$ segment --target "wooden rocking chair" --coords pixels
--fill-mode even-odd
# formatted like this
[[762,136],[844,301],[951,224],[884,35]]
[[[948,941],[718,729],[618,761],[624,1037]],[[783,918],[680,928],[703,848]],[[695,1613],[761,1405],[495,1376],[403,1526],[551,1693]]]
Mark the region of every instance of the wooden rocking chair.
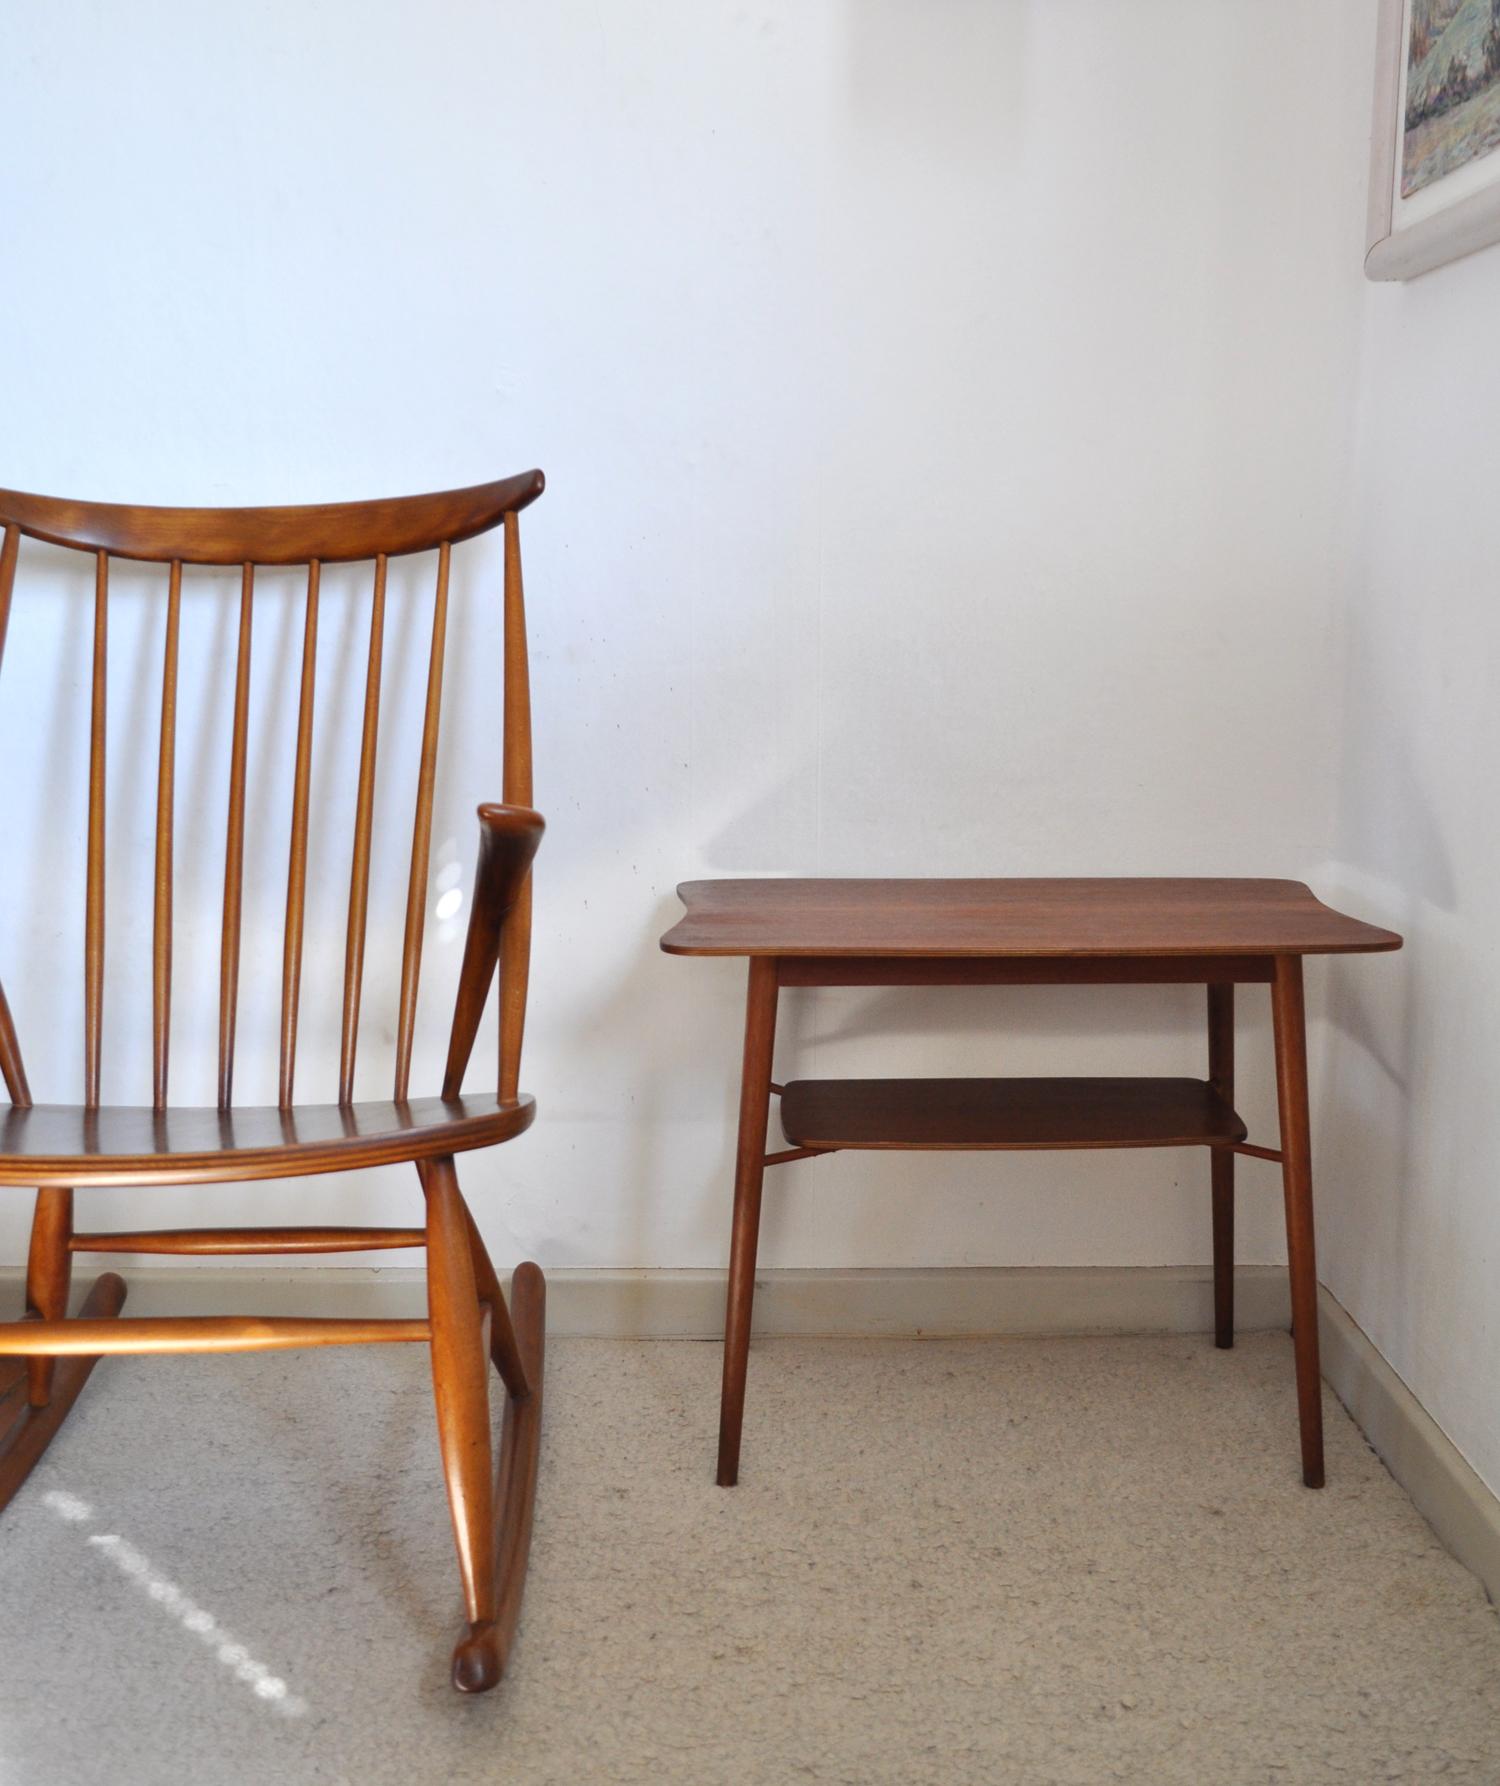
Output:
[[[520,1606],[532,1524],[541,1416],[545,1285],[535,1263],[515,1269],[511,1311],[457,1182],[454,1154],[510,1140],[532,1124],[534,1102],[517,1091],[527,993],[531,908],[529,868],[544,826],[532,802],[529,688],[517,513],[544,489],[535,471],[470,489],[371,503],[262,509],[182,510],[76,503],[0,490],[0,656],[4,648],[21,535],[90,553],[96,562],[85,931],[85,1062],[81,1105],[33,1105],[14,1023],[0,988],[0,1065],[11,1106],[0,1118],[0,1186],[37,1187],[23,1320],[0,1324],[0,1363],[0,1508],[7,1503],[58,1429],[101,1354],[211,1352],[406,1340],[430,1345],[439,1437],[468,1619],[453,1656],[453,1685],[470,1693],[494,1686],[504,1668]],[[220,966],[218,1107],[204,1110],[168,1104],[177,671],[183,566],[241,566]],[[408,1097],[422,950],[452,546],[504,525],[504,804],[481,806],[477,875],[441,1097]],[[153,1099],[148,1107],[100,1106],[100,1072],[104,981],[106,653],[110,557],[165,565],[166,618],[156,829],[153,973]],[[279,1100],[273,1108],[232,1105],[245,833],[247,737],[255,567],[307,566],[307,583],[283,958]],[[306,887],[320,566],[373,559],[374,569],[344,970],[338,1102],[319,1106],[293,1102]],[[365,950],[388,559],[437,549],[437,579],[408,888],[391,1102],[352,1101]],[[75,1318],[67,1315],[73,1253],[298,1254],[422,1246],[427,1249],[429,1317],[425,1321],[226,1317],[117,1320],[126,1288],[113,1272],[96,1279]],[[75,1188],[195,1184],[304,1175],[414,1161],[426,1200],[426,1227],[395,1229],[324,1227],[93,1233],[73,1229]],[[500,970],[498,1093],[464,1095],[462,1083],[497,962]],[[492,1467],[488,1381],[491,1360],[508,1392],[498,1456]]]

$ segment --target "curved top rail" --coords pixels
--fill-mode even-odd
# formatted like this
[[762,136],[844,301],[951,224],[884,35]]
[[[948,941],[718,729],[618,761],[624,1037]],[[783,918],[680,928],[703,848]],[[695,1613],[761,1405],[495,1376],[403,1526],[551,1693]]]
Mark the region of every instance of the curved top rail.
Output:
[[286,507],[172,508],[80,502],[0,489],[0,525],[57,545],[131,559],[205,565],[334,563],[410,554],[465,540],[496,526],[507,512],[519,511],[543,492],[544,476],[538,469],[498,481],[444,492],[371,501]]

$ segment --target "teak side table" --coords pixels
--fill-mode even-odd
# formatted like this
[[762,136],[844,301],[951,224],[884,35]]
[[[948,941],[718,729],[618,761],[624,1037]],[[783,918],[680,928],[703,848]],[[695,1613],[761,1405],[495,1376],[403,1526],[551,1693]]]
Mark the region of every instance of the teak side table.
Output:
[[[1401,937],[1326,908],[1302,882],[1255,879],[1133,879],[839,880],[762,879],[689,882],[677,889],[687,912],[660,944],[669,954],[750,958],[727,1301],[717,1481],[725,1487],[737,1482],[764,1167],[847,1149],[986,1150],[1202,1146],[1210,1149],[1216,1344],[1233,1342],[1233,1171],[1236,1152],[1278,1162],[1284,1183],[1303,1481],[1321,1488],[1324,1474],[1302,956],[1398,949]],[[778,994],[783,986],[1189,983],[1207,988],[1208,1079],[1120,1078],[809,1080],[776,1085],[771,1077]],[[1233,1106],[1234,986],[1255,983],[1271,986],[1281,1146],[1253,1146]],[[771,1093],[779,1095],[786,1150],[766,1153],[766,1127]]]

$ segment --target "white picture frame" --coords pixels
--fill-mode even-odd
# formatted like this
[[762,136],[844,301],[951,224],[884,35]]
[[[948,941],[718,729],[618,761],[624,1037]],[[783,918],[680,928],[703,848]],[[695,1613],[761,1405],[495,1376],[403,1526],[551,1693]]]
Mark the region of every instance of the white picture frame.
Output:
[[1404,198],[1399,185],[1405,134],[1407,64],[1412,0],[1380,0],[1365,272],[1371,280],[1407,280],[1500,241],[1500,148],[1484,152]]

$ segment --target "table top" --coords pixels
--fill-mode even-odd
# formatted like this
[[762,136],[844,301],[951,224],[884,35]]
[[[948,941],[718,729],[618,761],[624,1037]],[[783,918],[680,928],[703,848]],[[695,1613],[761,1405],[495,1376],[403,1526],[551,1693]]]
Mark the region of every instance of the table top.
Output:
[[1138,957],[1347,953],[1398,949],[1403,939],[1395,933],[1346,916],[1322,904],[1304,883],[1279,879],[1143,878],[1061,879],[820,879],[693,880],[677,888],[687,912],[660,941],[665,952],[681,955],[867,957]]

